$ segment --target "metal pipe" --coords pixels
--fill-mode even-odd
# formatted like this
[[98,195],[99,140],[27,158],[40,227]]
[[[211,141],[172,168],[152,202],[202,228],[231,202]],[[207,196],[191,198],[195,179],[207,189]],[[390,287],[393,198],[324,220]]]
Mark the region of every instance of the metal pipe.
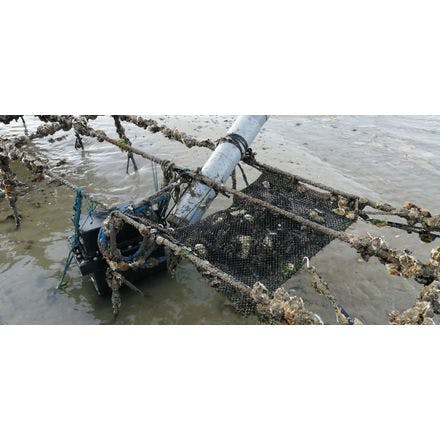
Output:
[[[191,186],[190,190],[183,195],[169,219],[176,223],[185,223],[194,224],[200,220],[212,201],[216,196],[216,192],[211,188],[200,182],[194,182]],[[225,183],[230,176],[240,160],[242,155],[240,149],[231,142],[226,141],[219,144],[206,162],[201,170],[201,175],[205,176],[220,183]],[[248,145],[251,144],[268,118],[265,114],[255,116],[239,116],[228,131],[227,135],[237,134],[244,138]]]

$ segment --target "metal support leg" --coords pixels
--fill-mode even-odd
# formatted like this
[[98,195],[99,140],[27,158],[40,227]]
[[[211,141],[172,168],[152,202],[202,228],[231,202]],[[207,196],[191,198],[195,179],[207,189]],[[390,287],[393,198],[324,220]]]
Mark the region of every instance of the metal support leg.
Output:
[[[216,192],[207,186],[199,182],[194,182],[190,190],[185,193],[177,205],[172,216],[174,222],[177,223],[183,222],[192,224],[198,222],[206,211],[212,201],[216,197]],[[239,148],[231,142],[226,141],[219,144],[206,162],[201,170],[201,174],[223,184],[229,178],[240,160],[242,155]],[[266,121],[268,117],[264,115],[258,116],[239,116],[227,133],[228,135],[235,134],[239,135],[250,145],[255,138]]]

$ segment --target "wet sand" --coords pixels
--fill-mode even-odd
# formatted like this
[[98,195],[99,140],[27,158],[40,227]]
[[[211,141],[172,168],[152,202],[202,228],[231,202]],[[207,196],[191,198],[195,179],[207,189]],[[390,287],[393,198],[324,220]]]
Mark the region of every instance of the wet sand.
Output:
[[[407,200],[412,200],[434,212],[440,212],[440,157],[438,153],[440,136],[440,116],[272,116],[252,146],[259,160],[344,190],[401,206]],[[29,185],[29,192],[18,201],[18,208],[23,217],[22,227],[16,232],[12,220],[1,221],[10,213],[6,201],[0,201],[0,322],[14,324],[75,324],[114,323],[109,298],[97,296],[90,281],[82,276],[74,265],[67,276],[68,285],[61,294],[53,293],[62,272],[67,251],[66,237],[70,234],[73,197],[72,191],[54,184],[29,182],[29,173],[19,164],[13,164],[14,169],[22,181]],[[116,323],[123,324],[257,324],[255,317],[244,318],[236,314],[226,300],[208,285],[190,264],[181,264],[173,277],[166,272],[145,280],[138,286],[148,294],[144,298],[124,288],[122,309]],[[387,323],[386,314],[392,310],[407,308],[413,303],[421,287],[413,281],[389,276],[381,264],[375,261],[363,262],[353,250],[335,240],[312,260],[342,305],[354,316],[369,324]],[[74,150],[74,136],[69,132],[66,137],[52,143],[45,140],[37,141],[38,151],[55,163],[61,159],[67,159],[67,163],[57,168],[72,181],[110,203],[122,202],[150,194],[154,189],[151,164],[140,158],[136,159],[140,169],[138,174],[125,174],[126,156],[113,146],[90,139],[84,139],[85,152]],[[134,146],[191,168],[201,166],[211,152],[200,148],[187,149],[182,145],[126,124],[127,134]],[[223,135],[232,122],[234,117],[212,116],[160,117],[167,125],[179,128],[199,138],[215,139]],[[369,231],[382,235],[392,246],[411,249],[417,257],[427,261],[430,249],[437,243],[424,244],[415,236],[399,230],[380,229],[358,222],[349,230],[358,233]],[[328,323],[335,323],[334,313],[325,300],[314,293],[307,273],[301,271],[286,283],[286,287],[304,298],[307,305]],[[116,137],[111,120],[106,117],[98,119],[91,124]],[[21,122],[0,127],[2,135],[23,134]],[[220,198],[211,206],[211,211],[224,207],[228,202]],[[38,120],[27,118],[30,131],[39,124]],[[255,179],[259,173],[246,167],[249,179]],[[62,132],[54,138],[66,135]]]

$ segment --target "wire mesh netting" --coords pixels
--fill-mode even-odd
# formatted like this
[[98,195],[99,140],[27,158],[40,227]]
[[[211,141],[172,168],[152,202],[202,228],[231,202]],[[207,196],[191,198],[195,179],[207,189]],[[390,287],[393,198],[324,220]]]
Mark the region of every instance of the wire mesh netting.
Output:
[[[195,225],[179,228],[176,232],[179,241],[190,248],[201,257],[228,274],[250,286],[259,281],[272,291],[279,287],[302,267],[304,256],[311,257],[332,241],[331,237],[306,227],[283,216],[277,215],[264,208],[242,199],[234,198],[232,206],[227,209],[214,213]],[[300,183],[276,173],[264,172],[257,180],[242,191],[247,194],[336,230],[345,230],[353,221],[332,212],[332,206],[327,194],[322,193]],[[215,287],[226,295],[241,314],[248,314],[254,312],[254,305],[248,297],[225,284],[216,282]]]

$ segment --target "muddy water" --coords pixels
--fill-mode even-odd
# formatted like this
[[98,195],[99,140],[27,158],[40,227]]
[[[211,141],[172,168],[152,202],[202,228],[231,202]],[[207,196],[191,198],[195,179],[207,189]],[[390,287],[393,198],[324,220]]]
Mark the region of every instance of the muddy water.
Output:
[[[259,160],[345,190],[401,206],[406,200],[413,200],[436,212],[440,212],[440,116],[281,116],[271,117],[253,145]],[[6,202],[0,200],[0,321],[4,323],[37,323],[70,324],[113,323],[110,299],[97,296],[89,279],[83,278],[75,266],[70,270],[63,293],[53,293],[62,272],[67,251],[66,238],[71,230],[73,195],[71,191],[53,184],[30,182],[28,173],[16,164],[14,170],[28,187],[18,206],[23,218],[22,228],[15,232],[13,222],[5,219],[9,212]],[[151,324],[249,324],[256,323],[255,317],[243,318],[234,313],[226,300],[212,289],[189,264],[182,264],[173,278],[165,272],[138,284],[148,294],[145,298],[128,290],[123,290],[123,307],[116,323]],[[387,275],[382,265],[374,261],[362,262],[356,253],[341,243],[334,241],[311,260],[325,278],[341,304],[353,315],[368,323],[386,323],[386,312],[412,305],[421,287],[414,282]],[[85,152],[75,151],[73,134],[56,133],[54,142],[37,141],[38,152],[55,163],[61,159],[67,159],[67,163],[56,168],[71,180],[108,203],[122,202],[152,193],[154,187],[151,164],[138,157],[139,173],[125,174],[126,156],[112,146],[84,138]],[[201,166],[210,152],[199,148],[188,150],[181,145],[135,127],[127,126],[127,133],[135,146],[190,168]],[[169,125],[182,129],[200,138],[216,138],[222,136],[233,121],[232,117],[208,116],[159,117]],[[308,306],[322,316],[325,322],[335,323],[334,314],[325,301],[314,293],[307,274],[301,271],[285,284],[292,292],[303,296]],[[421,243],[417,237],[397,230],[380,229],[380,233],[394,246],[411,249],[415,255],[426,260],[432,245]],[[110,119],[102,117],[91,124],[116,136]],[[20,123],[0,127],[2,134],[21,134],[23,129]],[[349,229],[354,232],[378,231],[360,222]],[[227,202],[218,198],[211,209],[223,208]],[[27,121],[31,130],[38,125],[38,121],[29,117]],[[252,179],[259,175],[253,170],[246,170]]]

